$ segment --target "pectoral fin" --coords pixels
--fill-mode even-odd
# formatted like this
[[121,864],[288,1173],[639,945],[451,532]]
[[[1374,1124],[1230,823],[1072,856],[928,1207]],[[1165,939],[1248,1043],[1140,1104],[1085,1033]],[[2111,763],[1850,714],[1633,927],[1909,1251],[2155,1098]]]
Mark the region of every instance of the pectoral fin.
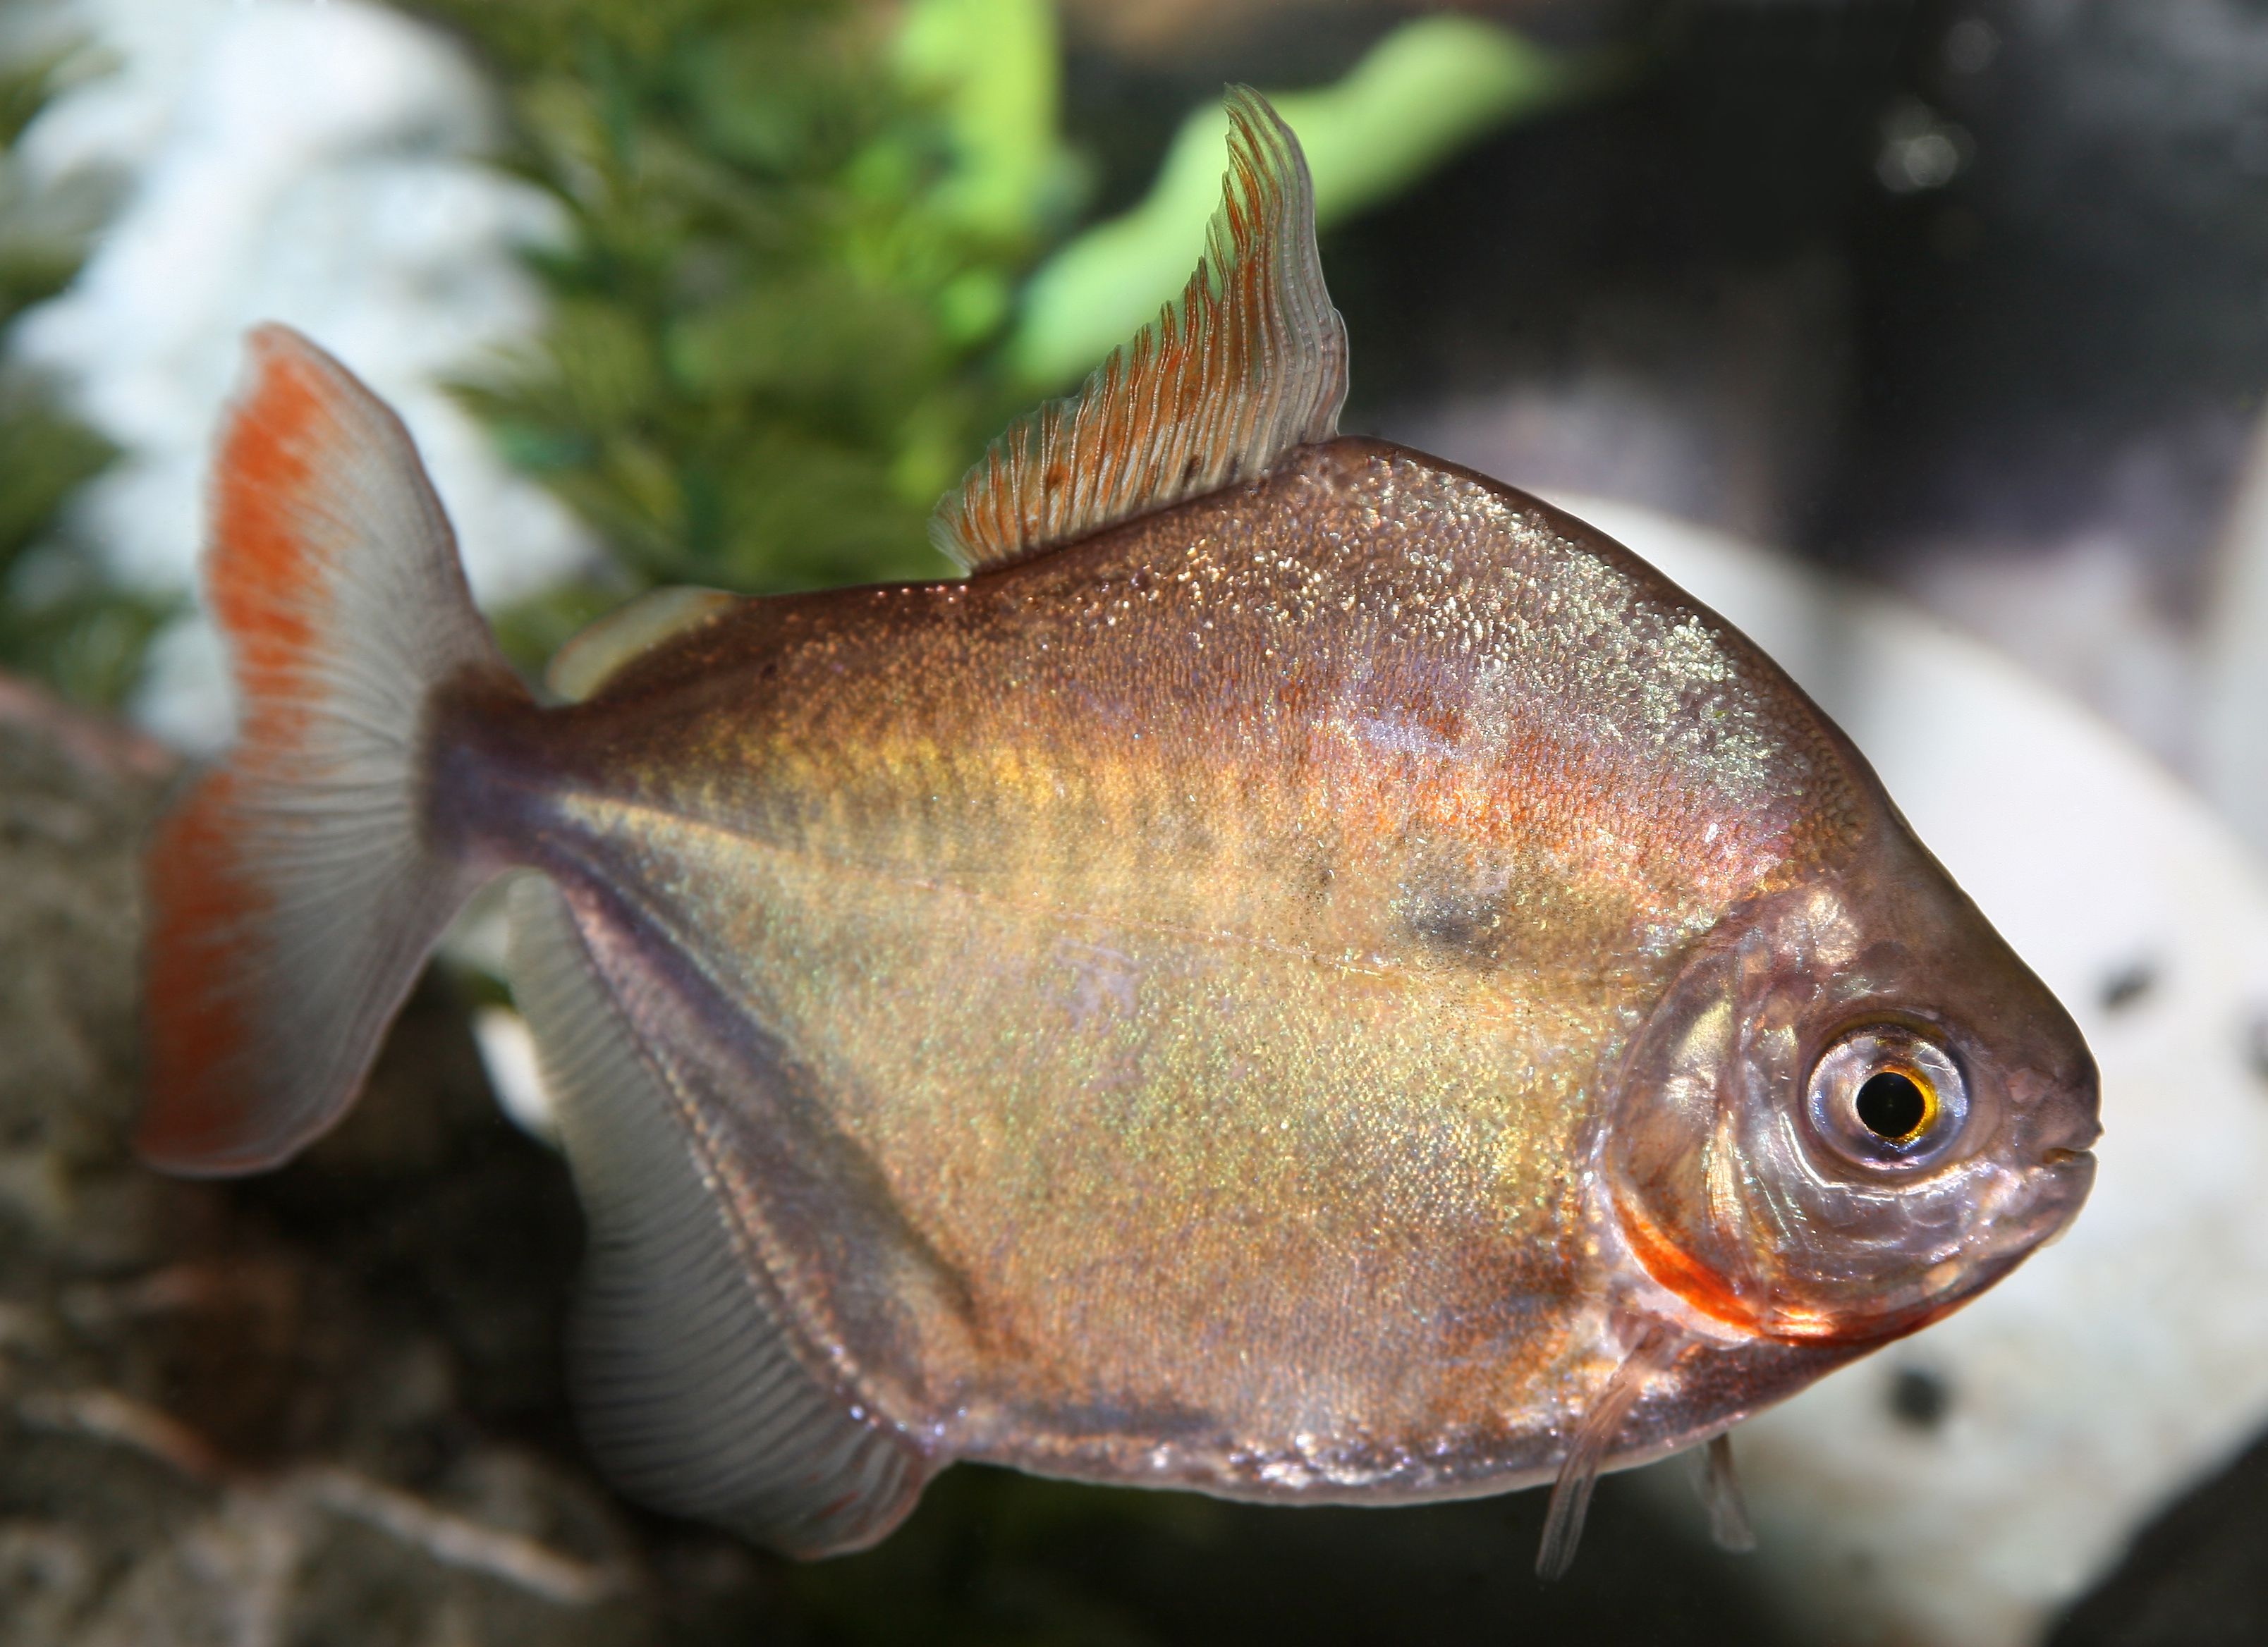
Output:
[[1749,1553],[1756,1548],[1756,1539],[1737,1473],[1728,1431],[1714,1437],[1706,1444],[1701,1491],[1709,1518],[1712,1540],[1718,1548],[1732,1553]]
[[532,876],[513,889],[512,967],[517,996],[533,1029],[591,1232],[574,1345],[575,1392],[587,1440],[602,1467],[630,1496],[668,1512],[714,1522],[782,1552],[806,1557],[861,1548],[883,1536],[909,1511],[933,1466],[904,1436],[823,1374],[827,1359],[799,1342],[788,1312],[723,1195],[695,1107],[637,1033],[631,1015],[600,974],[571,908],[551,882]]
[[1537,1575],[1548,1580],[1562,1577],[1571,1566],[1580,1542],[1593,1489],[1619,1431],[1653,1374],[1668,1368],[1686,1346],[1687,1340],[1673,1327],[1656,1322],[1646,1326],[1577,1428],[1554,1486],[1536,1563]]

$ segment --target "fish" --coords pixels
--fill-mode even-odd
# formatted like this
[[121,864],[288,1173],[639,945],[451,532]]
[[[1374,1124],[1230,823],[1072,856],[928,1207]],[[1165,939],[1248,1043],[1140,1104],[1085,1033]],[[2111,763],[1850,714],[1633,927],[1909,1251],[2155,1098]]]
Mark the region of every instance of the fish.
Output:
[[1554,1483],[1540,1566],[1565,1570],[1597,1474],[1706,1444],[1714,1519],[1742,1537],[1724,1437],[1744,1417],[1977,1297],[2069,1223],[2094,1178],[2098,1077],[2075,1024],[1918,841],[1853,744],[1752,643],[1630,551],[1560,510],[1458,465],[1338,430],[1348,347],[1322,279],[1305,159],[1264,99],[1233,88],[1225,197],[1182,298],[1070,394],[1010,426],[939,506],[932,533],[962,577],[749,599],[702,589],[652,592],[569,643],[537,690],[510,669],[470,599],[448,520],[401,422],[346,369],[295,332],[263,327],[217,442],[204,581],[243,706],[236,743],[163,817],[148,846],[143,1158],[176,1173],[235,1174],[277,1165],[340,1120],[416,976],[469,897],[508,878],[511,987],[532,1028],[590,1239],[568,1346],[582,1431],[598,1465],[630,1497],[806,1558],[874,1544],[951,1462],[1280,1504],[1412,1504]]

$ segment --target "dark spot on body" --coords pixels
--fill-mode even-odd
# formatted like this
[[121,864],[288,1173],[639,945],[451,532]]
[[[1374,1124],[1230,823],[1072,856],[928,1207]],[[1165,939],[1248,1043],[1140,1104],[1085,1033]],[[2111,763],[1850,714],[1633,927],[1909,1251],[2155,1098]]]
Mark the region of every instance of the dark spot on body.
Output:
[[1907,1366],[1894,1371],[1886,1399],[1892,1417],[1904,1426],[1926,1432],[1936,1430],[1946,1419],[1952,1403],[1952,1388],[1942,1377],[1921,1368]]
[[2106,1012],[2117,1012],[2138,1004],[2154,989],[2159,979],[2158,969],[2154,963],[2146,958],[2131,961],[2117,968],[2105,978],[2100,990],[2100,1004]]
[[1451,883],[1432,882],[1405,887],[1397,906],[1409,931],[1429,945],[1483,962],[1493,959],[1503,913],[1501,894],[1490,889]]

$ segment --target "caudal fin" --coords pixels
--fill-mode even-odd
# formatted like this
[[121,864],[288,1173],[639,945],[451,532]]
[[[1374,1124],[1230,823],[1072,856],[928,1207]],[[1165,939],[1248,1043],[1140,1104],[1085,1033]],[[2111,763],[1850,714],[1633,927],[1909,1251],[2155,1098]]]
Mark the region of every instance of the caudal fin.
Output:
[[519,691],[472,603],[446,517],[399,419],[346,370],[296,333],[272,325],[253,334],[249,377],[224,425],[212,484],[205,593],[232,652],[242,719],[236,747],[163,818],[144,859],[151,923],[145,953],[144,1044],[147,1096],[135,1143],[152,1164],[188,1173],[228,1173],[276,1164],[336,1121],[357,1094],[383,1034],[433,946],[480,877],[429,840],[423,812],[428,710],[438,687],[476,679]]

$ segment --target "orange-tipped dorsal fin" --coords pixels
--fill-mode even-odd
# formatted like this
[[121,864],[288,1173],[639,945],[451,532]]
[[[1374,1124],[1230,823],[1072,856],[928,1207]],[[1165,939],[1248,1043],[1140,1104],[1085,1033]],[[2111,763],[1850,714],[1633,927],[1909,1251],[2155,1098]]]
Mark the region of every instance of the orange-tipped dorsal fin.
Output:
[[1235,86],[1226,98],[1231,129],[1224,201],[1210,224],[1205,251],[1181,299],[1097,368],[1077,393],[1045,405],[999,435],[932,518],[932,536],[943,553],[970,571],[1006,564],[1142,513],[1258,475],[1294,446],[1332,437],[1346,387],[1346,334],[1325,288],[1315,244],[1312,184],[1295,136],[1256,92]]

